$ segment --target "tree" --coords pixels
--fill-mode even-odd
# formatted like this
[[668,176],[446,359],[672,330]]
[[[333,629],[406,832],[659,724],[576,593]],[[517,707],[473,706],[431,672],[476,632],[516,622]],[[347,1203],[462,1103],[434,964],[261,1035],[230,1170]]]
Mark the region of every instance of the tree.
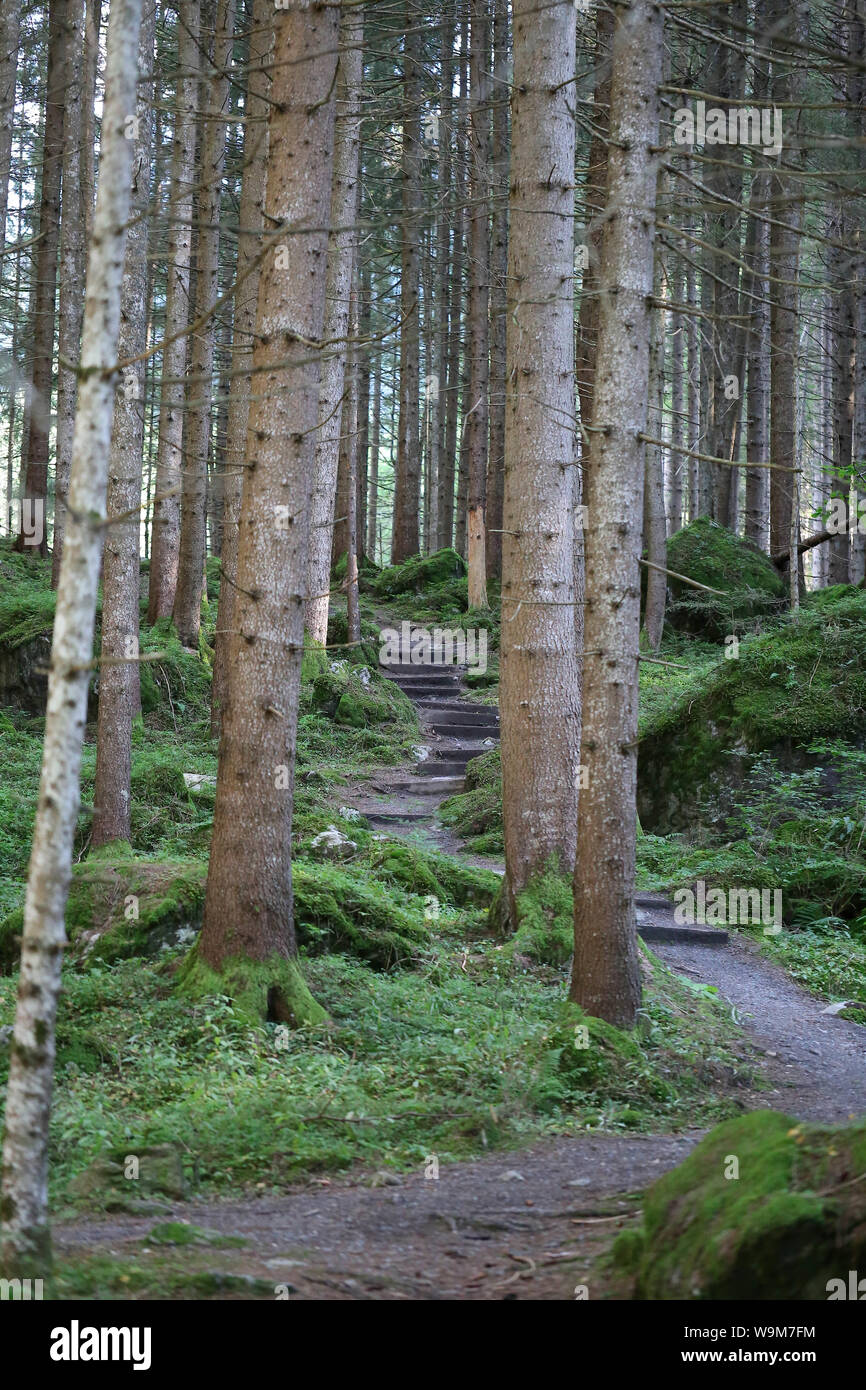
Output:
[[320,382],[320,355],[308,346],[322,339],[334,129],[334,96],[339,28],[338,6],[295,0],[276,17],[264,225],[273,229],[260,275],[253,362],[255,389],[250,405],[247,464],[241,506],[233,629],[228,635],[228,694],[223,713],[213,834],[201,938],[189,968],[188,987],[220,977],[243,1006],[260,1017],[289,1015],[295,1022],[320,1019],[324,1012],[312,1001],[297,968],[291,880],[291,829],[296,734],[309,551],[309,515]]
[[420,32],[411,2],[407,0],[405,11],[401,177],[402,199],[401,234],[401,278],[399,370],[400,396],[398,447],[395,476],[394,517],[391,559],[395,565],[419,551],[420,466],[419,399],[420,384],[419,261],[419,234],[421,183],[420,105],[421,93],[419,65]]
[[0,1214],[3,1225],[3,1266],[11,1276],[44,1275],[50,1265],[50,1234],[47,1222],[47,1154],[55,1043],[55,1022],[65,936],[64,915],[71,874],[72,847],[79,806],[80,766],[92,653],[111,429],[122,276],[134,147],[124,131],[128,113],[135,109],[138,47],[142,0],[114,0],[109,20],[99,186],[88,266],[81,359],[82,367],[71,469],[66,536],[55,618],[41,776],[25,905],[19,989],[7,1095]]
[[568,874],[574,858],[579,732],[578,668],[575,641],[573,470],[574,466],[574,349],[572,284],[574,249],[574,126],[569,88],[575,72],[575,13],[567,0],[539,11],[533,0],[516,0],[513,11],[514,59],[508,282],[501,662],[500,692],[506,885],[501,904],[504,922],[515,922],[517,895],[554,860]]
[[653,0],[634,0],[629,6],[615,5],[610,106],[611,120],[606,212],[599,262],[598,337],[589,455],[584,473],[586,589],[582,748],[586,777],[581,787],[575,870],[575,947],[570,997],[591,1013],[621,1027],[632,1027],[640,1001],[634,901],[636,809],[638,657],[644,458],[649,380],[650,333],[658,135],[658,89],[662,70],[663,18]]
[[344,14],[337,83],[337,107],[333,183],[331,197],[324,338],[329,347],[323,361],[319,411],[320,425],[316,440],[314,488],[312,502],[308,592],[305,621],[311,638],[324,644],[327,639],[332,542],[343,417],[342,407],[345,384],[350,301],[357,247],[357,215],[363,28],[363,10],[353,6]]
[[228,681],[229,639],[234,629],[239,519],[245,463],[250,399],[250,378],[248,373],[253,347],[259,276],[259,256],[262,233],[268,145],[268,90],[270,83],[268,57],[274,36],[270,21],[274,10],[269,0],[253,0],[249,50],[243,150],[243,169],[238,214],[236,283],[231,362],[232,386],[226,426],[225,470],[223,493],[221,580],[215,638],[211,714],[212,732],[218,736]]
[[469,276],[468,335],[470,405],[466,425],[466,444],[468,461],[467,524],[468,598],[469,609],[487,608],[485,540],[485,514],[489,419],[489,274],[490,252],[489,227],[490,94],[489,77],[489,27],[486,0],[471,0],[470,96],[471,100],[470,137]]
[[181,641],[186,647],[198,648],[206,555],[207,471],[212,429],[211,390],[215,348],[214,307],[218,299],[220,216],[225,154],[225,116],[229,92],[228,67],[233,46],[234,0],[217,0],[212,60],[204,110],[202,114],[197,205],[195,320],[199,327],[192,340],[189,381],[183,439],[184,465],[181,486],[181,519],[177,583],[172,614]]
[[28,430],[23,455],[24,474],[22,524],[18,540],[20,550],[25,546],[26,508],[41,531],[40,555],[48,553],[47,528],[48,475],[56,303],[57,262],[63,146],[63,119],[68,41],[68,0],[50,0],[48,11],[48,47],[38,240],[32,318],[31,377]]
[[60,246],[57,413],[55,451],[55,512],[52,559],[52,581],[55,587],[59,579],[65,522],[65,508],[74,431],[77,382],[74,367],[79,351],[83,307],[81,289],[85,266],[85,221],[81,204],[81,143],[84,96],[83,70],[84,58],[84,0],[68,0],[65,91],[63,125],[62,190]]
[[[152,83],[140,79],[133,128],[132,216],[127,237],[121,297],[118,354],[121,361],[130,363],[122,369],[122,385],[115,398],[108,475],[102,583],[103,596],[95,785],[91,848],[131,837],[131,799],[132,724],[140,705],[139,664],[139,547],[145,412],[144,388],[148,298],[148,213],[153,135]],[[140,26],[139,73],[148,75],[154,60],[155,14],[148,6]]]
[[183,467],[184,381],[187,363],[190,281],[199,73],[199,0],[178,0],[178,44],[167,259],[167,276],[155,496],[154,500],[148,609],[149,623],[172,615],[177,580],[180,530],[180,496]]

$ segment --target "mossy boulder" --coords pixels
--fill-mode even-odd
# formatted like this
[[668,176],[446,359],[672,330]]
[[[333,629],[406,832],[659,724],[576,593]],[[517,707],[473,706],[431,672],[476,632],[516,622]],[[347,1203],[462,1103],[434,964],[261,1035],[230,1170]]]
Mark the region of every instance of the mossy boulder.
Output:
[[784,608],[786,589],[784,578],[767,555],[750,542],[703,516],[673,535],[667,545],[667,568],[723,593],[724,597],[698,590],[673,577],[668,578],[671,599],[666,618],[677,629],[713,639],[736,633],[755,619],[776,615]]
[[371,876],[330,865],[298,861],[293,868],[296,931],[299,943],[309,954],[342,953],[353,955],[378,969],[390,969],[413,964],[429,938],[429,929],[424,920],[421,902],[401,906],[386,886]]
[[[74,866],[66,914],[66,929],[70,944],[66,959],[77,968],[139,956],[155,956],[165,950],[192,942],[201,924],[207,865],[193,860],[150,860],[134,858],[128,845],[117,843],[92,853],[87,860]],[[24,910],[19,908],[0,923],[0,968],[8,972],[17,965]]]
[[839,1291],[839,1279],[847,1286],[848,1270],[863,1270],[866,1257],[866,1196],[861,1179],[866,1161],[866,1122],[845,1129],[803,1124],[781,1113],[759,1111],[726,1122],[714,1129],[683,1163],[653,1184],[645,1195],[642,1230],[621,1235],[613,1249],[614,1272],[630,1282],[635,1299],[824,1300]]
[[327,717],[337,724],[358,728],[389,724],[402,729],[407,735],[417,730],[417,718],[411,701],[397,685],[380,673],[377,662],[371,659],[370,664],[359,666],[345,660],[327,661],[314,668],[312,655],[310,661],[310,684],[305,690],[302,686],[301,709]]
[[419,593],[440,587],[466,575],[466,563],[456,550],[445,548],[428,555],[418,555],[410,557],[403,563],[385,568],[375,577],[372,587],[381,598],[406,593]]
[[148,1197],[160,1196],[181,1201],[187,1196],[187,1186],[179,1150],[170,1144],[141,1147],[131,1143],[126,1148],[110,1149],[100,1154],[68,1184],[69,1196],[109,1209],[134,1212]]
[[717,665],[682,683],[668,704],[654,706],[650,719],[642,719],[638,761],[638,810],[643,829],[654,834],[687,828],[700,819],[703,800],[724,786],[739,786],[758,752],[773,753],[783,768],[798,769],[820,764],[820,757],[809,754],[809,745],[816,740],[842,740],[861,747],[866,737],[866,592],[850,589],[833,604],[807,608],[758,636],[741,641],[735,659],[720,658]]
[[491,903],[499,887],[499,877],[491,871],[473,868],[442,855],[401,842],[394,841],[373,847],[369,861],[377,877],[401,885],[413,894],[433,897],[460,906],[468,905],[485,907]]

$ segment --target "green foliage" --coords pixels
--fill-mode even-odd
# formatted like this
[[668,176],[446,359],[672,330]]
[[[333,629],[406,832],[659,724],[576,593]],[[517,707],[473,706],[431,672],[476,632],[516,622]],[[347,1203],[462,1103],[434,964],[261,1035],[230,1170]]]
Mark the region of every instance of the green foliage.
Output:
[[701,517],[674,534],[667,544],[667,565],[670,570],[725,593],[725,598],[696,589],[671,576],[668,581],[672,597],[666,616],[672,626],[709,637],[719,637],[740,631],[751,621],[779,613],[785,601],[785,581],[768,556],[757,547],[706,517]]
[[50,585],[51,567],[42,558],[31,553],[17,553],[8,540],[0,543],[0,648],[12,651],[42,635],[50,635],[53,626],[56,596]]
[[455,828],[471,849],[479,853],[501,853],[504,847],[502,821],[502,782],[500,749],[496,747],[469,762],[463,792],[449,798],[442,803],[439,809],[443,822]]
[[[563,977],[558,970],[513,968],[465,910],[443,911],[415,970],[382,973],[349,956],[323,955],[303,961],[306,985],[331,1022],[294,1030],[251,1020],[215,978],[196,997],[172,987],[166,965],[154,960],[124,961],[81,973],[67,971],[59,1006],[57,1080],[51,1130],[53,1195],[104,1206],[115,1183],[84,1180],[86,1195],[71,1193],[68,1184],[98,1159],[110,1162],[165,1145],[181,1157],[184,1183],[194,1191],[231,1192],[258,1184],[276,1190],[302,1175],[340,1170],[361,1163],[400,1168],[418,1167],[432,1151],[441,1161],[529,1142],[543,1134],[685,1125],[709,1121],[734,1109],[736,1092],[715,1094],[706,1084],[705,1067],[724,1063],[740,1035],[724,1011],[647,957],[650,976],[643,1024],[630,1045],[609,1053],[599,1077],[581,1076],[561,1060],[561,1050],[573,1043],[574,1019],[562,1004]],[[17,981],[0,978],[0,1026],[12,1021]],[[0,1052],[0,1085],[8,1065],[9,1049]]]
[[[570,874],[564,873],[556,859],[551,859],[544,871],[533,878],[516,900],[517,926],[505,946],[505,954],[512,957],[517,953],[534,961],[558,966],[566,964],[571,959],[574,949],[574,908],[572,879]],[[495,918],[496,906],[491,911],[491,919]]]
[[866,1124],[840,1129],[800,1124],[781,1113],[758,1111],[724,1123],[710,1133],[683,1163],[655,1183],[645,1194],[642,1231],[619,1240],[613,1249],[615,1267],[631,1281],[634,1296],[643,1299],[827,1299],[829,1279],[847,1278],[847,1270],[857,1268],[864,1254],[861,1195],[856,1180],[866,1161]]
[[738,783],[754,753],[786,750],[789,764],[794,756],[802,766],[809,763],[808,747],[814,740],[843,739],[855,744],[866,736],[866,592],[853,591],[828,606],[805,610],[758,636],[741,641],[738,660],[720,659],[714,667],[703,666],[665,701],[658,701],[642,721],[639,757],[639,814],[645,830],[679,828],[695,820],[699,798],[720,781]]

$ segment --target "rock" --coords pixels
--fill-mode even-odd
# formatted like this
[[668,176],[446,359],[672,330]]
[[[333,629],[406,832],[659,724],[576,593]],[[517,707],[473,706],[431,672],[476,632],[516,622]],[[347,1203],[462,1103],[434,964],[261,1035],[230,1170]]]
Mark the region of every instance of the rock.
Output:
[[216,787],[217,777],[212,775],[184,772],[183,777],[186,788],[191,792],[199,792],[207,788]]
[[13,1025],[5,1025],[0,1028],[0,1048],[10,1047],[12,1042],[14,1031]]
[[523,1175],[516,1170],[508,1170],[500,1174],[500,1180],[505,1181],[525,1181]]
[[339,817],[351,822],[357,822],[362,819],[361,814],[356,808],[346,806],[342,806],[338,808]]
[[187,1196],[186,1185],[179,1151],[170,1144],[137,1148],[131,1144],[126,1150],[116,1149],[99,1156],[71,1181],[68,1190],[72,1196],[98,1201],[108,1209],[110,1203],[137,1201],[155,1194],[161,1194],[180,1200]]
[[351,857],[357,852],[358,844],[345,836],[333,825],[329,825],[326,830],[317,835],[312,841],[310,847],[311,851],[318,853],[319,857],[338,860]]
[[413,746],[411,751],[416,760],[420,762],[426,761],[430,756],[431,751],[429,747],[421,746]]

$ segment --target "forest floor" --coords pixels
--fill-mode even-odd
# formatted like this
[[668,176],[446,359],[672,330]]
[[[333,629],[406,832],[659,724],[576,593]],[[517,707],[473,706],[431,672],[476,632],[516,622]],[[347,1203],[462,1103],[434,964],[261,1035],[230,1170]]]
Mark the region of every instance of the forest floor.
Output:
[[[70,1294],[99,1297],[126,1284],[130,1297],[368,1299],[569,1299],[582,1285],[588,1297],[606,1294],[605,1255],[617,1233],[640,1218],[641,1190],[684,1158],[706,1131],[693,1127],[675,1134],[585,1134],[540,1142],[515,1152],[499,1151],[478,1160],[442,1163],[437,1176],[353,1169],[349,1174],[310,1178],[281,1194],[240,1200],[176,1202],[155,1227],[153,1217],[116,1216],[59,1223],[53,1228],[62,1281],[70,1270]],[[742,1029],[743,1109],[774,1108],[800,1120],[841,1123],[866,1110],[866,1028],[823,1011],[826,1004],[799,986],[747,936],[734,931],[725,946],[693,941],[653,943],[656,955],[676,972],[717,991]],[[358,784],[350,800],[374,824],[378,812],[391,834],[454,853],[460,841],[434,818],[438,795],[413,789],[410,769],[389,769],[393,789],[374,778]],[[655,926],[674,926],[673,912],[659,905],[647,913]],[[501,861],[474,857],[474,862],[501,869]]]
[[[159,1297],[159,1285],[181,1297],[274,1298],[276,1289],[284,1296],[322,1299],[571,1299],[577,1285],[587,1285],[589,1297],[604,1295],[604,1273],[597,1266],[616,1233],[639,1218],[641,1190],[684,1158],[704,1132],[697,1129],[674,1135],[589,1134],[539,1143],[514,1153],[499,1152],[480,1160],[442,1165],[437,1180],[382,1171],[313,1179],[282,1196],[238,1201],[175,1203],[165,1222],[189,1223],[189,1236],[177,1230],[178,1245],[148,1242],[154,1219],[123,1217],[58,1224],[53,1231],[60,1264],[76,1263],[78,1287],[89,1266],[94,1289],[122,1263],[144,1296]],[[765,1089],[743,1091],[744,1109],[775,1108],[798,1119],[841,1123],[866,1110],[866,1030],[859,1025],[821,1012],[824,1006],[763,957],[754,943],[735,933],[726,948],[689,943],[658,944],[656,953],[677,971],[715,987],[737,1013],[752,1067],[756,1065]]]

